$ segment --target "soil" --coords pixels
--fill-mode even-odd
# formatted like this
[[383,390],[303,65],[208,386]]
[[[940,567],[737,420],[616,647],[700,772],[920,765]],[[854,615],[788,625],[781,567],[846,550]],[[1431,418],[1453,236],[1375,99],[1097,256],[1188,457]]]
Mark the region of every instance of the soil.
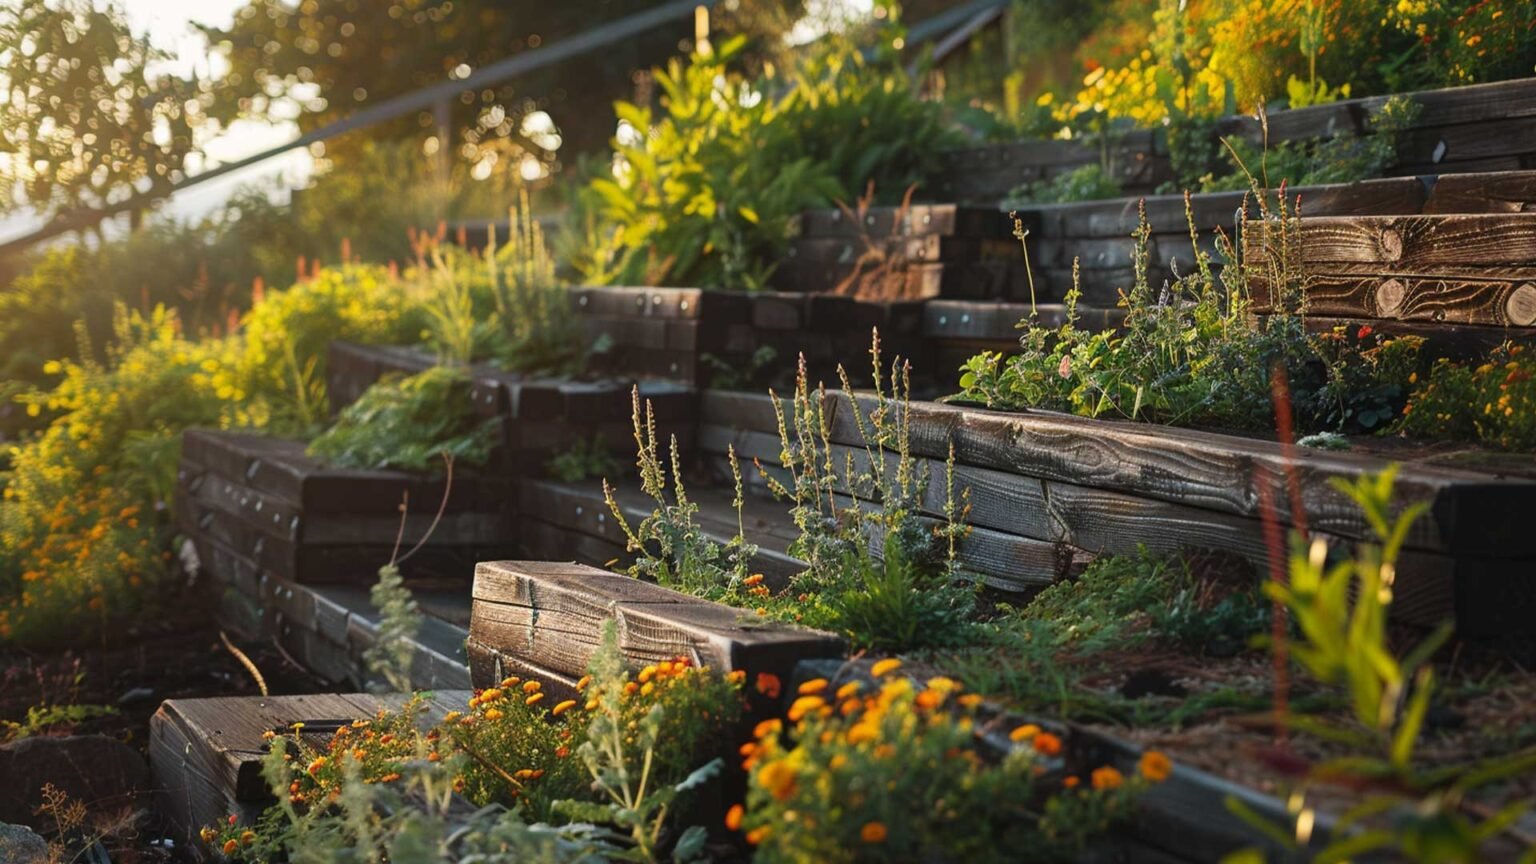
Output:
[[[148,747],[149,721],[163,700],[221,696],[252,696],[260,693],[255,680],[222,644],[210,604],[186,597],[110,638],[88,639],[67,648],[45,651],[6,650],[0,653],[0,720],[25,723],[30,708],[44,706],[94,705],[111,707],[115,713],[78,722],[54,724],[34,733],[41,735],[102,735],[121,741],[144,753]],[[138,814],[101,841],[111,860],[123,864],[182,860],[162,842],[154,814]],[[238,645],[262,673],[271,694],[302,694],[334,689],[287,660],[271,645]],[[7,730],[0,727],[0,743],[8,736]]]

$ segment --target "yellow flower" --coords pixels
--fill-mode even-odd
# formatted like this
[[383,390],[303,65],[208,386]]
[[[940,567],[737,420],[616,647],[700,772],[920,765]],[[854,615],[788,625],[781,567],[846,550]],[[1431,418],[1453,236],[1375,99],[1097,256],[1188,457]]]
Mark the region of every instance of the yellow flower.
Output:
[[565,700],[553,706],[552,713],[555,716],[559,716],[577,704],[575,700]]
[[807,681],[798,686],[798,693],[802,695],[810,695],[819,693],[826,689],[828,685],[828,681],[823,678],[815,678]]
[[777,800],[782,801],[787,800],[795,792],[796,780],[794,769],[783,760],[776,760],[767,763],[759,770],[757,779],[759,784]]
[[876,677],[882,677],[901,668],[902,663],[899,659],[893,658],[885,658],[875,663],[871,668],[871,674]]
[[542,700],[545,696],[545,694],[541,692],[536,692],[525,699],[525,704],[532,706]]
[[487,720],[494,721],[501,719],[504,715],[502,711],[496,708],[492,708],[485,711],[484,715]]
[[826,705],[825,700],[816,695],[800,696],[792,704],[787,713],[788,719],[792,722],[797,722],[808,713]]

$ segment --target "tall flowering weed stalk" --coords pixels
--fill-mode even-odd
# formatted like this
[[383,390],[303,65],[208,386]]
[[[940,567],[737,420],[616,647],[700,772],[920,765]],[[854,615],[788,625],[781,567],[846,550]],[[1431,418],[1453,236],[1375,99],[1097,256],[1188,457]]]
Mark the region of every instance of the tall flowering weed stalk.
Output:
[[[1148,248],[1151,232],[1143,206],[1133,240],[1134,279],[1117,304],[1127,312],[1123,331],[1090,331],[1077,328],[1078,281],[1067,295],[1068,319],[1058,327],[1044,327],[1032,317],[1021,321],[1020,353],[983,352],[962,365],[958,398],[1000,408],[1039,408],[1092,416],[1254,432],[1274,429],[1274,409],[1269,396],[1268,370],[1278,364],[1286,369],[1300,433],[1374,432],[1388,427],[1406,399],[1423,340],[1413,337],[1388,338],[1366,326],[1313,335],[1303,324],[1306,276],[1300,264],[1299,208],[1282,187],[1274,197],[1259,190],[1250,198],[1259,215],[1245,230],[1261,233],[1262,242],[1244,244],[1264,254],[1242,255],[1223,234],[1217,234],[1217,259],[1201,248],[1186,195],[1186,218],[1190,228],[1192,267],[1156,291],[1150,282]],[[1257,285],[1267,285],[1276,314],[1256,317],[1250,290]]]
[[643,492],[655,502],[654,510],[632,527],[606,478],[603,482],[605,501],[625,536],[627,551],[640,553],[629,571],[630,575],[700,596],[719,599],[762,581],[748,572],[758,547],[746,542],[742,532],[744,502],[741,475],[732,445],[729,451],[729,461],[736,484],[734,503],[739,532],[723,546],[711,539],[697,521],[698,505],[689,500],[683,478],[683,462],[675,435],[671,438],[666,456],[662,454],[652,405],[647,400],[642,411],[638,387],[632,391],[632,421],[637,450],[636,464]]
[[[871,394],[855,397],[848,375],[839,367],[844,394],[833,400],[821,384],[812,389],[801,357],[789,419],[778,396],[771,391],[781,445],[779,465],[787,481],[759,461],[755,465],[772,494],[791,503],[791,515],[800,533],[787,550],[808,565],[777,597],[759,585],[760,612],[836,631],[848,637],[854,646],[896,650],[961,644],[970,638],[974,590],[958,566],[958,545],[965,535],[965,492],[956,500],[952,457],[946,462],[944,519],[926,519],[921,512],[933,477],[928,465],[911,451],[910,367],[898,357],[884,369],[877,330],[870,349],[874,385]],[[847,412],[864,446],[846,447],[832,443],[833,412]]]
[[1026,850],[1037,860],[1072,860],[1087,840],[1127,814],[1136,796],[1151,784],[1166,779],[1172,766],[1162,754],[1147,753],[1135,777],[1103,765],[1083,777],[1064,771],[1061,738],[1030,724],[1011,731],[1014,748],[1000,761],[989,760],[982,747],[977,712],[981,697],[964,693],[960,682],[938,676],[920,685],[897,673],[899,660],[883,660],[875,664],[876,683],[849,682],[835,689],[825,678],[802,683],[787,715],[788,725],[777,719],[761,722],[741,752],[750,775],[745,803],[730,809],[725,823],[755,848],[754,860],[765,862],[846,862],[903,860],[1010,861]]

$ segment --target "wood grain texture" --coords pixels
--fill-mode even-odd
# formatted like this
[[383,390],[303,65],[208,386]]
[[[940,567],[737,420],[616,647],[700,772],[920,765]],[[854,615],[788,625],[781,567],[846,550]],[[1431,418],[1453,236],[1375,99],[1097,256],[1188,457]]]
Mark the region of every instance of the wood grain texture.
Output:
[[[1304,216],[1300,221],[1299,251],[1303,266],[1336,263],[1373,264],[1389,268],[1389,272],[1428,273],[1424,268],[1450,266],[1536,265],[1536,213],[1470,214],[1362,217]],[[1252,231],[1244,234],[1262,244],[1265,232]]]
[[[148,755],[156,786],[156,811],[170,821],[178,841],[195,848],[197,831],[234,813],[249,825],[272,798],[261,776],[260,763],[268,748],[262,733],[289,730],[294,722],[302,722],[322,735],[334,728],[334,724],[373,716],[380,708],[400,706],[405,697],[382,697],[360,694],[320,694],[303,696],[229,697],[166,700],[151,719]],[[464,707],[470,694],[465,690],[438,692],[428,703],[423,722],[436,722],[446,711]]]
[[1536,323],[1536,267],[1532,267],[1529,279],[1513,280],[1407,276],[1402,274],[1356,275],[1315,275],[1306,280],[1303,290],[1306,314],[1340,318],[1380,318],[1407,321],[1460,323],[1506,327],[1529,327]]
[[539,562],[486,562],[477,567],[470,632],[472,642],[565,676],[584,674],[600,643],[603,622],[614,621],[625,660],[638,666],[680,656],[721,671],[772,672],[786,678],[796,661],[807,657],[841,657],[843,643],[831,634],[780,625],[743,625],[743,611],[698,599],[623,576],[580,565]]
[[[1124,491],[1137,496],[1253,518],[1259,517],[1260,486],[1266,484],[1284,522],[1291,523],[1284,478],[1287,471],[1295,471],[1311,528],[1348,539],[1369,536],[1358,510],[1330,485],[1331,478],[1350,480],[1379,471],[1386,462],[1375,456],[1300,449],[1288,461],[1276,443],[1216,433],[1118,421],[1093,420],[1048,412],[1005,413],[913,402],[912,451],[936,459],[944,458],[953,439],[959,463],[1085,487]],[[1536,483],[1498,477],[1474,471],[1411,463],[1400,472],[1396,489],[1396,506],[1419,502],[1431,505],[1431,515],[1416,522],[1407,545],[1423,550],[1474,554],[1492,547],[1513,558],[1536,552],[1536,544],[1517,518],[1499,514],[1500,506],[1530,511]],[[833,441],[860,445],[850,397],[837,393],[838,406],[832,413]],[[868,396],[857,397],[865,417],[874,405]]]
[[1428,214],[1524,212],[1536,210],[1536,171],[1509,171],[1488,173],[1450,174],[1439,176],[1435,181],[1422,212]]

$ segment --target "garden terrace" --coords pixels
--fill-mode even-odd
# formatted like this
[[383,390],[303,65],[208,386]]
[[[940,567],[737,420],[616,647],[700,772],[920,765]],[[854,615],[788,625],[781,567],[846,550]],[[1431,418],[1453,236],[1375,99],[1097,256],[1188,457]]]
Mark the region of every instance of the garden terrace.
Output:
[[[1526,79],[1406,94],[1420,110],[1400,136],[1384,175],[1397,177],[1513,171],[1536,168],[1536,123],[1531,107],[1536,96],[1536,81]],[[1076,141],[1023,141],[959,149],[948,153],[944,167],[930,181],[931,191],[946,199],[975,204],[997,204],[1019,186],[1059,176],[1086,165],[1107,161],[1128,195],[1148,195],[1173,179],[1165,137],[1143,129],[1111,134],[1107,151]],[[1216,134],[1243,137],[1256,146],[1267,140],[1271,146],[1290,141],[1369,135],[1371,118],[1380,112],[1389,97],[1368,97],[1267,113],[1264,121],[1268,133],[1253,116],[1231,116],[1217,123]]]

